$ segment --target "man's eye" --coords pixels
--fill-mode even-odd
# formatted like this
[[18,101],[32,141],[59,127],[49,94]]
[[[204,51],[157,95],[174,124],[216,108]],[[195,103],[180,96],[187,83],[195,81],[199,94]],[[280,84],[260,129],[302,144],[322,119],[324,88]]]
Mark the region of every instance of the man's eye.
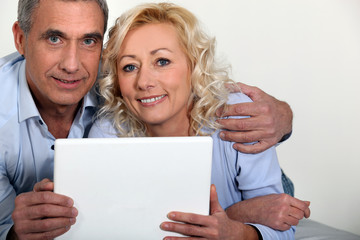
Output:
[[91,39],[85,39],[84,42],[85,45],[93,45],[95,42],[95,40]]
[[48,38],[51,43],[55,44],[60,42],[60,38],[56,36],[52,36]]
[[123,70],[126,72],[131,72],[137,69],[136,68],[134,65],[127,65],[123,67]]
[[169,64],[170,62],[170,60],[166,59],[162,59],[164,58],[160,59],[157,61],[157,65],[161,66],[165,66]]

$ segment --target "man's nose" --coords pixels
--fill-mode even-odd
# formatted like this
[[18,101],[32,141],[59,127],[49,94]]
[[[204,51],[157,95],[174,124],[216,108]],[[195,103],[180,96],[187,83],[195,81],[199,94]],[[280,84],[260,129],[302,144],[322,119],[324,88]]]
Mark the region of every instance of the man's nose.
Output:
[[70,73],[75,73],[79,70],[80,64],[79,53],[78,48],[76,43],[70,43],[63,49],[62,58],[60,64],[60,68],[67,73],[72,74]]

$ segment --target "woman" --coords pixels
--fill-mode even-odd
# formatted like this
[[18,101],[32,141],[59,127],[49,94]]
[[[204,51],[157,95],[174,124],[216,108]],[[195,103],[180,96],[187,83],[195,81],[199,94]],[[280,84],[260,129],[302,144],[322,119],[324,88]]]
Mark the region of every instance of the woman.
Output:
[[100,111],[99,118],[91,130],[89,137],[170,136],[182,136],[211,135],[214,141],[213,152],[212,182],[217,188],[219,199],[218,201],[214,186],[211,190],[211,216],[171,212],[168,217],[172,220],[187,224],[166,222],[160,226],[164,230],[211,239],[247,239],[256,238],[272,239],[276,238],[289,239],[294,238],[294,229],[282,232],[257,224],[245,224],[228,219],[223,210],[242,200],[269,194],[282,192],[281,173],[274,147],[260,154],[243,154],[234,150],[231,142],[222,141],[217,134],[219,126],[216,121],[215,111],[227,103],[251,101],[244,94],[229,94],[223,84],[231,81],[228,76],[226,68],[220,68],[214,59],[214,39],[210,39],[201,29],[195,16],[185,9],[169,3],[141,5],[123,14],[116,22],[115,26],[110,30],[109,39],[104,52],[104,69],[107,76],[99,82],[101,95],[105,101]]

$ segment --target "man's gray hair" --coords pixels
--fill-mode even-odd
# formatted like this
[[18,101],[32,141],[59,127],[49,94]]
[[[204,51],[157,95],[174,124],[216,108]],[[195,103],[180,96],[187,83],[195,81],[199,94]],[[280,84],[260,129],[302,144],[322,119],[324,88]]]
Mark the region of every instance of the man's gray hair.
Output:
[[[20,28],[24,31],[26,37],[28,34],[32,26],[32,15],[34,11],[38,6],[40,2],[40,0],[19,0],[18,5],[18,20]],[[103,12],[104,16],[104,35],[105,33],[107,28],[108,14],[108,8],[106,0],[61,0],[64,1],[95,1],[99,6]]]

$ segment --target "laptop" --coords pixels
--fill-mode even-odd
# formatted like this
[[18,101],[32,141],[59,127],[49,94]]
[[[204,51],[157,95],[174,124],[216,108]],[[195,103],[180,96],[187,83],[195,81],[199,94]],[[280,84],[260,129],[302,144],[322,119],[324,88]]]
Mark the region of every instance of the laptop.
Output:
[[211,177],[212,149],[212,137],[144,137],[142,138],[62,139],[56,140],[55,145],[54,170],[54,192],[71,197],[79,212],[76,224],[66,233],[56,239],[127,239],[161,239],[166,236],[179,236],[179,235],[161,230],[159,226],[163,222],[168,220],[166,216],[171,211],[191,212],[205,215],[209,215],[209,204]]

